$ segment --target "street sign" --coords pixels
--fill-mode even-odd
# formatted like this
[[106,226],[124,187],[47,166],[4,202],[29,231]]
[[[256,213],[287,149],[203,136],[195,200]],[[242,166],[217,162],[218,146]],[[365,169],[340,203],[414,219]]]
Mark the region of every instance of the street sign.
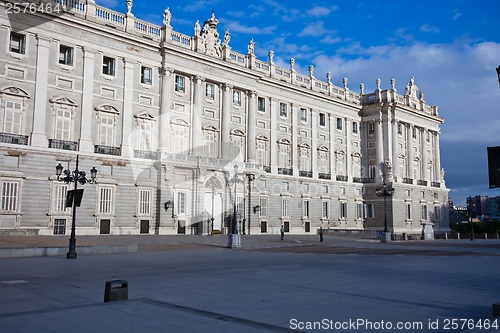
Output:
[[75,190],[71,190],[67,191],[66,203],[65,206],[68,207],[72,207],[74,200],[76,208],[77,207],[80,207],[83,195],[84,189],[79,189]]

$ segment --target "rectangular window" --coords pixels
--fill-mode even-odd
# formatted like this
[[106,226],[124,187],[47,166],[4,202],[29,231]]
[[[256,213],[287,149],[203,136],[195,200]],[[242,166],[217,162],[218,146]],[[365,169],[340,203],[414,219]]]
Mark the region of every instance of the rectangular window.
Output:
[[337,130],[340,130],[340,132],[343,128],[343,119],[338,117],[336,118],[337,126]]
[[363,204],[361,203],[357,203],[356,206],[356,219],[361,220],[359,219],[363,219]]
[[100,118],[99,132],[99,144],[105,146],[113,146],[114,144],[114,121],[113,117],[105,117],[105,116]]
[[54,235],[65,235],[66,227],[66,219],[55,219],[54,222]]
[[267,145],[266,141],[262,140],[257,140],[257,161],[259,165],[262,165],[267,166]]
[[268,213],[268,198],[266,197],[260,197],[259,200],[260,209],[259,216],[262,217],[267,217]]
[[398,135],[402,135],[402,125],[403,124],[399,123],[397,125],[397,133]]
[[412,127],[412,138],[415,139],[416,139],[417,135],[416,128],[414,127]]
[[113,58],[108,57],[104,56],[103,58],[103,62],[102,73],[106,75],[114,76],[115,74],[115,59]]
[[374,205],[372,204],[365,204],[364,207],[364,216],[367,218],[373,218],[375,217],[374,212]]
[[282,217],[289,217],[289,198],[283,198],[282,201]]
[[178,92],[184,93],[185,91],[185,77],[177,75],[175,77],[175,91]]
[[280,144],[279,147],[279,161],[278,161],[280,169],[281,168],[289,168],[290,164],[289,147],[287,144]]
[[206,98],[213,100],[215,96],[214,87],[214,85],[210,83],[206,83],[206,89],[205,94]]
[[279,113],[280,117],[287,117],[287,105],[284,103],[280,103],[280,109]]
[[353,122],[352,126],[353,134],[358,134],[358,124],[357,122]]
[[140,124],[139,129],[139,142],[138,146],[139,150],[144,151],[151,151],[153,150],[152,143],[152,126],[151,121],[145,121]]
[[60,44],[59,57],[59,64],[61,64],[71,66],[73,65],[73,48],[67,46],[61,45]]
[[258,111],[261,112],[265,112],[265,98],[259,97],[258,100]]
[[340,218],[342,219],[346,219],[347,217],[347,202],[341,202],[340,205]]
[[149,85],[153,84],[152,83],[152,68],[143,66],[141,66],[141,83]]
[[204,155],[209,157],[216,158],[218,154],[217,153],[217,134],[214,132],[210,131],[206,131],[204,137],[205,141],[204,150]]
[[1,205],[1,212],[18,212],[19,192],[19,181],[2,181]]
[[26,36],[18,33],[11,32],[10,37],[9,51],[12,52],[20,54],[25,54],[25,50]]
[[305,218],[309,218],[309,214],[310,202],[309,200],[303,200],[302,205],[302,217]]
[[71,141],[71,110],[61,105],[56,107],[55,116],[55,134],[54,132],[55,139],[60,140]]
[[440,221],[440,216],[441,208],[440,206],[435,206],[434,209],[434,220],[438,221],[439,219]]
[[301,122],[307,122],[307,109],[303,108],[301,108],[300,111],[300,116],[301,118],[300,117]]
[[64,184],[57,184],[55,185],[54,194],[54,209],[53,207],[54,212],[59,213],[63,213],[67,211],[66,204],[66,200],[68,188],[68,185]]
[[327,201],[323,201],[322,204],[322,218],[329,218],[329,202]]
[[186,205],[187,202],[186,198],[187,194],[183,192],[179,192],[177,196],[177,214],[180,215],[186,215],[186,210],[187,212]]
[[141,189],[139,192],[139,209],[138,213],[141,215],[150,215],[151,213],[151,203],[152,191],[149,189]]
[[112,214],[113,212],[113,188],[111,187],[100,187],[99,196],[99,213],[104,214]]
[[423,220],[427,220],[427,207],[426,205],[422,205],[421,210],[421,219]]
[[241,92],[239,91],[233,91],[233,104],[239,106],[241,106]]
[[324,113],[320,113],[319,116],[319,125],[321,126],[325,126],[326,124],[326,115]]
[[368,123],[368,134],[370,135],[374,135],[375,133],[375,124],[373,123]]
[[411,204],[409,203],[407,203],[406,212],[406,216],[405,216],[407,220],[410,220],[411,218]]
[[3,132],[7,133],[16,134],[22,134],[22,103],[15,101],[9,100],[5,101],[4,124]]
[[173,133],[174,153],[179,153],[186,154],[186,128],[183,126],[174,126],[173,129]]

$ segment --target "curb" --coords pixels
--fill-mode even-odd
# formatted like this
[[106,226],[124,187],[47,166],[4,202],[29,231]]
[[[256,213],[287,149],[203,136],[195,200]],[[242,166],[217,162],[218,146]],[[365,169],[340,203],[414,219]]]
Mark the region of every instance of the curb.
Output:
[[[66,255],[68,251],[68,247],[27,247],[23,248],[0,248],[0,258],[36,257],[61,256]],[[132,245],[114,246],[81,246],[76,249],[78,254],[107,254],[130,253],[134,253],[138,252],[138,246],[135,244]]]

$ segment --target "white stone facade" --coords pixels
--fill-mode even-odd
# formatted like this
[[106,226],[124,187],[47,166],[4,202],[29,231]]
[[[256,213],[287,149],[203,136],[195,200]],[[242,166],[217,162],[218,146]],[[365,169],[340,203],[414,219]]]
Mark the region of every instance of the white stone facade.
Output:
[[[66,191],[75,185],[57,181],[55,166],[60,163],[67,169],[74,169],[78,153],[81,170],[99,169],[97,184],[86,184],[83,202],[77,211],[77,234],[199,233],[216,232],[227,233],[236,198],[240,233],[278,233],[282,224],[289,233],[315,233],[320,228],[335,230],[380,231],[384,225],[384,198],[375,194],[384,182],[395,190],[394,195],[386,198],[388,229],[396,235],[419,236],[448,231],[448,194],[440,165],[439,140],[441,119],[435,106],[427,106],[412,77],[403,95],[397,94],[393,80],[389,90],[381,90],[379,80],[374,93],[356,93],[348,89],[346,78],[343,87],[334,86],[328,72],[326,81],[316,79],[312,65],[307,75],[296,73],[293,58],[288,69],[275,66],[272,50],[266,62],[256,59],[252,40],[245,55],[231,50],[229,30],[219,36],[215,14],[202,24],[194,23],[194,37],[174,32],[170,24],[171,15],[167,8],[162,27],[138,20],[132,14],[130,0],[126,14],[114,12],[88,1],[74,1],[72,15],[27,14],[22,21],[6,15],[6,2],[0,3],[0,44],[5,46],[0,54],[0,179],[1,183],[0,231],[9,233],[70,234],[71,209],[63,207]],[[235,163],[241,183],[233,181]]]

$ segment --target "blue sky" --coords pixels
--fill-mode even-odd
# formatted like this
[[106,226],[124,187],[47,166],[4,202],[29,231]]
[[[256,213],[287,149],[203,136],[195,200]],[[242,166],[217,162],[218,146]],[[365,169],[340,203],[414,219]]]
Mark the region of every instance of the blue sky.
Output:
[[[309,64],[315,67],[314,74],[318,79],[326,80],[326,72],[332,72],[332,82],[341,87],[343,77],[348,77],[348,87],[358,93],[360,83],[364,83],[366,92],[374,91],[376,78],[382,79],[381,89],[389,89],[392,77],[396,80],[396,89],[402,94],[411,76],[415,76],[415,83],[425,94],[427,104],[439,106],[439,115],[446,119],[441,129],[441,162],[450,196],[456,205],[463,205],[467,196],[479,194],[492,196],[500,195],[500,189],[488,190],[486,146],[500,146],[500,89],[495,69],[500,63],[500,2],[492,0],[416,1],[354,1],[350,0],[310,1],[253,1],[199,0],[165,1],[135,0],[131,12],[140,19],[160,25],[164,8],[170,7],[173,30],[192,36],[195,20],[202,22],[210,17],[212,9],[220,22],[218,28],[221,36],[227,27],[231,34],[230,46],[237,52],[246,53],[248,41],[254,38],[256,58],[267,61],[269,49],[275,52],[274,62],[288,69],[290,57],[295,59],[295,68],[299,73],[308,74]],[[97,4],[122,12],[126,12],[124,0],[97,0]]]

